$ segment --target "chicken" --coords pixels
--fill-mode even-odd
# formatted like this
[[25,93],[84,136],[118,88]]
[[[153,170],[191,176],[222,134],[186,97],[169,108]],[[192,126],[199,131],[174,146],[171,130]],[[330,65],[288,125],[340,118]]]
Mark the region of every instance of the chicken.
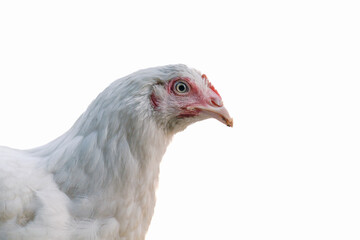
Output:
[[220,96],[205,75],[184,65],[167,65],[138,71],[114,82],[97,97],[69,130],[63,135],[44,146],[29,150],[17,150],[0,146],[0,240],[13,240],[24,239],[28,240],[55,239],[87,240],[108,239],[127,240],[144,239],[153,215],[155,203],[155,191],[158,183],[159,165],[167,147],[174,134],[185,129],[190,124],[209,118],[214,118],[231,127],[233,122],[223,104]]

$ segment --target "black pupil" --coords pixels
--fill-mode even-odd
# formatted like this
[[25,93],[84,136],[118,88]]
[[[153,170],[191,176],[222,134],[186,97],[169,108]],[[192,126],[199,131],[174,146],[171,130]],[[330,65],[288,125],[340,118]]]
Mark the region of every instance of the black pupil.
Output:
[[180,83],[179,85],[178,83],[178,91],[180,92],[184,92],[186,90],[186,86],[184,84]]

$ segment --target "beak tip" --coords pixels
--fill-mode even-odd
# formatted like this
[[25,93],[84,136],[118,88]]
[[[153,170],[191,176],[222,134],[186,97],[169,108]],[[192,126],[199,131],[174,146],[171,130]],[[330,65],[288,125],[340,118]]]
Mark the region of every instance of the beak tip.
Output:
[[222,116],[222,119],[226,126],[231,127],[233,127],[233,118],[229,117],[228,118],[224,116]]
[[233,127],[233,119],[231,118],[227,119],[224,119],[226,123],[227,126],[229,127]]

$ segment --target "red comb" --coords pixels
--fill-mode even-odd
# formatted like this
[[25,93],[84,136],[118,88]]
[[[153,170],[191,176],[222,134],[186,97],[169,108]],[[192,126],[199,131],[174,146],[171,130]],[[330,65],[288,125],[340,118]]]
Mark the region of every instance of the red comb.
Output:
[[205,74],[202,74],[202,78],[207,82],[209,88],[214,92],[220,97],[221,97],[219,93],[218,92],[210,82]]

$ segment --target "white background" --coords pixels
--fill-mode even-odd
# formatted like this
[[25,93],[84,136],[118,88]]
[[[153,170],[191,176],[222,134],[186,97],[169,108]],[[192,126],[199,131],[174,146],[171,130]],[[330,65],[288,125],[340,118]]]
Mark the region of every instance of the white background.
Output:
[[203,71],[222,95],[226,106],[234,119],[234,129],[228,128],[213,119],[197,123],[175,137],[162,162],[157,206],[147,240],[220,239],[285,239],[360,239],[360,12],[357,1],[183,1],[83,1],[45,1],[0,1],[0,144],[23,149],[41,145],[57,137],[68,129],[96,95],[114,80],[142,68],[175,63],[184,63]]

